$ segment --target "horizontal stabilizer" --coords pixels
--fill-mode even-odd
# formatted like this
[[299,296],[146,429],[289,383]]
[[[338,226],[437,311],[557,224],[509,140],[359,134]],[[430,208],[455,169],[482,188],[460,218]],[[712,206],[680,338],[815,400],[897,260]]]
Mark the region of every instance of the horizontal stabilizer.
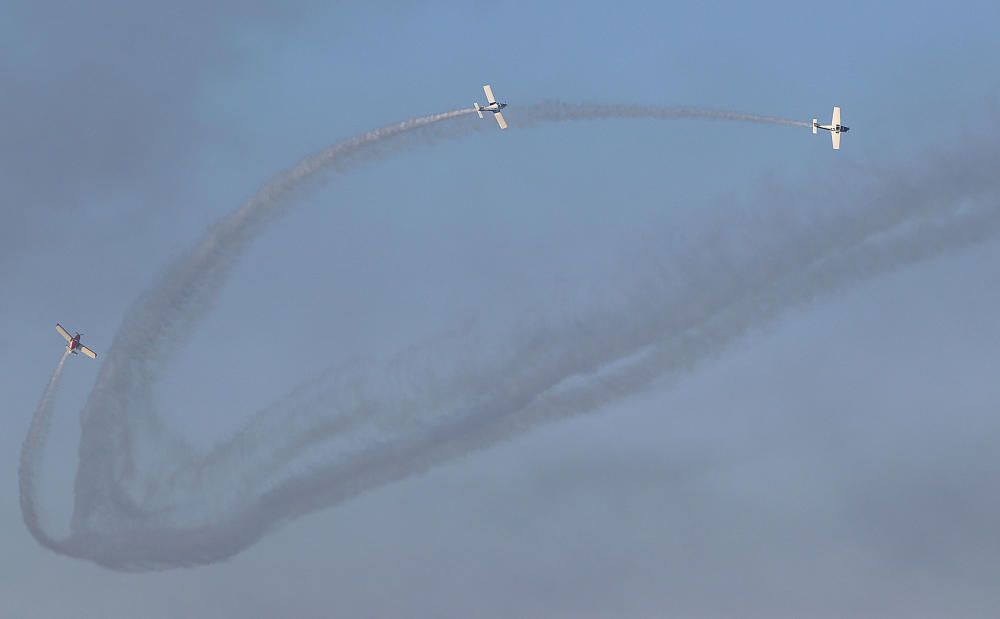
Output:
[[816,118],[812,119],[812,132],[814,135],[817,134],[817,126],[818,122]]
[[477,113],[480,119],[484,118],[483,117],[483,114],[480,106],[478,103],[474,103],[474,109]]

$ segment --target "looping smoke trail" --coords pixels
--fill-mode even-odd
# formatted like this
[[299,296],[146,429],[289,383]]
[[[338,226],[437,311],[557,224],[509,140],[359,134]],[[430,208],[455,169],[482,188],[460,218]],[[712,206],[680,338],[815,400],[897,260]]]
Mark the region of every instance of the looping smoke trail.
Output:
[[[667,285],[653,274],[653,285],[617,311],[598,312],[568,326],[520,335],[505,354],[465,365],[452,375],[428,376],[410,390],[395,396],[378,379],[386,373],[363,371],[335,373],[299,389],[257,415],[229,441],[203,456],[163,428],[151,396],[151,385],[202,316],[248,241],[315,179],[404,148],[495,127],[488,123],[442,125],[472,110],[459,110],[392,125],[332,146],[291,168],[211,229],[194,251],[176,264],[127,314],[84,410],[75,506],[70,539],[55,544],[40,528],[29,485],[22,484],[22,509],[29,531],[49,548],[117,569],[150,569],[213,562],[240,552],[282,522],[524,432],[544,422],[594,410],[662,378],[668,379],[719,352],[732,340],[794,306],[875,273],[995,234],[999,219],[995,201],[980,205],[983,194],[996,199],[995,152],[980,166],[969,151],[945,159],[943,170],[961,170],[962,187],[930,172],[874,183],[868,200],[821,225],[786,231],[787,237],[761,246],[754,261],[736,253],[699,265],[698,258]],[[550,103],[519,108],[520,124],[600,118],[697,118],[809,127],[805,122],[699,109]],[[350,446],[302,475],[289,469],[301,456],[343,438]],[[21,454],[23,478],[29,479],[44,434]],[[760,235],[765,242],[775,235],[769,226]],[[728,247],[719,242],[712,252],[723,255]],[[410,421],[398,423],[401,410]]]
[[[498,372],[493,380],[505,383],[507,394],[493,394],[479,401],[464,401],[465,414],[449,416],[416,432],[377,444],[359,455],[295,477],[266,494],[264,504],[275,519],[292,517],[340,502],[378,486],[413,475],[439,464],[517,435],[548,422],[593,411],[655,383],[669,381],[726,348],[731,342],[790,308],[837,289],[893,268],[997,236],[1000,231],[1000,213],[992,209],[958,217],[955,221],[922,225],[916,234],[906,234],[885,243],[871,238],[855,250],[773,276],[764,286],[753,286],[712,310],[705,306],[703,315],[669,329],[652,321],[635,329],[635,338],[620,332],[614,336],[597,338],[602,346],[594,346],[593,333],[615,333],[614,325],[594,323],[545,339],[547,349],[558,339],[559,353],[553,356],[540,348],[526,351],[518,361],[527,367],[520,374],[510,367]],[[594,351],[573,350],[574,341],[585,341]]]

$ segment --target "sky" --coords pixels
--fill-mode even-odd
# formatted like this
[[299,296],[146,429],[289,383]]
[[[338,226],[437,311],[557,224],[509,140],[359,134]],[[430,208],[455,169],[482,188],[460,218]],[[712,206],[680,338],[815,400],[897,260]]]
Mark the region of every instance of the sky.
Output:
[[[225,1],[149,7],[117,2],[14,2],[0,21],[0,114],[0,317],[6,327],[0,377],[7,428],[0,438],[0,597],[12,617],[298,616],[677,617],[991,616],[998,603],[1000,500],[993,489],[1000,433],[995,360],[999,342],[998,147],[996,3],[573,3],[241,3]],[[43,549],[24,526],[18,484],[21,451],[42,391],[62,353],[54,322],[82,332],[99,359],[70,358],[63,371],[40,469],[40,521],[57,539],[71,535],[70,523],[103,533],[84,547],[91,555],[126,556],[110,542],[126,519],[95,490],[93,512],[78,505],[77,469],[98,490],[169,503],[128,542],[141,553],[173,525],[209,524],[205,549],[270,517],[265,535],[250,535],[231,557],[125,571]],[[238,249],[217,249],[233,266],[203,290],[176,274],[213,225],[302,158],[370,129],[482,102],[485,82],[507,103],[507,132],[469,114],[345,169],[322,174]],[[690,106],[825,122],[837,104],[851,129],[838,153],[809,128],[685,119],[538,120],[552,103]],[[148,406],[118,388],[131,354],[155,366]],[[227,465],[153,495],[163,475],[213,452]],[[275,401],[274,423],[240,456],[221,448]],[[283,397],[303,382],[323,395],[303,419],[282,411]],[[354,429],[324,436],[311,430],[359,410]],[[133,329],[191,315],[159,332],[143,340]],[[282,467],[265,481],[253,472],[271,457]]]

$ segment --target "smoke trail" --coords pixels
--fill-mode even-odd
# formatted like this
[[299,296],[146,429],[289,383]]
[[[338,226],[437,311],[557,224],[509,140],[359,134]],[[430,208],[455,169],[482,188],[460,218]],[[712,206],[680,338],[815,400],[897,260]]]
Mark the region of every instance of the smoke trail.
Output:
[[[295,477],[265,494],[262,504],[273,519],[291,518],[347,499],[381,485],[422,472],[428,468],[523,433],[545,423],[594,411],[656,383],[670,381],[724,350],[729,344],[753,329],[766,324],[792,307],[901,265],[997,236],[1000,231],[1000,213],[993,209],[960,216],[955,222],[922,224],[918,230],[883,243],[870,240],[857,249],[773,277],[766,285],[753,287],[722,306],[700,306],[701,318],[665,331],[652,322],[635,327],[634,338],[599,320],[559,334],[541,334],[539,346],[520,357],[515,367],[507,367],[482,385],[488,396],[454,403],[463,412],[430,422],[419,431],[376,443],[362,453]],[[393,410],[400,402],[385,402],[369,408]],[[487,391],[500,382],[502,391]]]
[[43,392],[22,447],[19,471],[20,503],[24,522],[35,539],[45,546],[53,550],[60,550],[60,545],[56,540],[46,533],[40,523],[37,505],[37,494],[38,486],[36,472],[40,464],[51,421],[56,390],[66,359],[70,353],[67,349],[60,359]]
[[[593,314],[568,327],[538,329],[514,341],[506,354],[468,364],[449,376],[428,376],[396,397],[369,371],[335,375],[296,391],[259,414],[230,441],[202,457],[161,427],[149,389],[161,368],[203,313],[245,244],[313,178],[411,145],[467,134],[488,124],[431,126],[469,112],[463,110],[395,125],[334,146],[287,171],[241,208],[214,227],[190,256],[173,266],[161,283],[128,313],[85,409],[71,538],[53,549],[118,569],[142,569],[212,562],[239,552],[281,522],[526,431],[542,423],[596,409],[659,380],[674,377],[721,350],[741,334],[812,298],[897,266],[996,234],[996,152],[977,153],[973,147],[943,158],[927,171],[873,180],[854,209],[836,203],[826,221],[791,228],[779,212],[784,236],[776,238],[771,225],[759,229],[756,261],[739,254],[739,238],[720,243],[709,253],[696,246],[683,270],[665,278],[653,273],[624,306]],[[701,110],[631,106],[580,106],[555,103],[521,109],[519,119],[527,124],[589,118],[706,118],[804,126],[796,121]],[[321,466],[296,476],[286,469],[305,451],[325,446],[340,438],[349,445]],[[31,500],[23,514],[33,536],[41,534]],[[414,360],[400,360],[396,372],[420,371],[420,351]],[[396,423],[401,410],[413,421]]]
[[[239,209],[215,225],[190,255],[175,264],[161,281],[128,314],[115,339],[85,408],[81,451],[74,528],[83,529],[100,524],[116,530],[120,528],[108,511],[110,507],[132,513],[137,509],[121,484],[109,485],[99,480],[131,478],[140,479],[146,495],[158,493],[168,504],[177,502],[161,490],[171,485],[171,479],[163,479],[163,463],[170,463],[174,471],[196,470],[199,477],[205,474],[196,457],[180,440],[162,438],[169,435],[159,424],[149,387],[191,333],[195,324],[209,309],[216,292],[249,240],[316,180],[328,173],[347,171],[354,166],[406,148],[483,130],[496,130],[489,122],[444,126],[443,122],[473,113],[470,108],[415,119],[384,127],[338,143],[304,160],[278,176]],[[580,118],[607,117],[615,113],[630,118],[646,112],[657,118],[714,119],[772,123],[774,118],[691,108],[615,106],[576,106],[556,103],[525,107],[520,114],[532,122],[564,119],[575,110]],[[141,442],[146,436],[155,436],[157,440]]]
[[653,106],[618,104],[573,104],[555,101],[531,106],[523,117],[519,113],[518,120],[521,126],[533,122],[546,122],[591,119],[694,119],[728,121],[789,126],[811,128],[811,123],[807,122],[776,117],[694,107],[672,106]]

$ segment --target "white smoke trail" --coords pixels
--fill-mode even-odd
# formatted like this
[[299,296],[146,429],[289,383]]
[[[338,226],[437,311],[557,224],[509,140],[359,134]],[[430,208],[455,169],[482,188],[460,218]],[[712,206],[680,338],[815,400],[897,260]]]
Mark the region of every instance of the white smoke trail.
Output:
[[[670,381],[720,352],[740,336],[773,320],[789,309],[890,269],[996,236],[1000,230],[1000,211],[981,210],[946,223],[927,223],[886,243],[870,239],[859,247],[780,274],[735,296],[727,305],[692,305],[703,312],[699,318],[673,328],[662,329],[644,312],[647,324],[632,325],[631,334],[599,321],[557,334],[542,334],[541,345],[519,357],[516,367],[509,367],[481,385],[486,396],[464,398],[457,394],[453,407],[461,412],[429,420],[420,431],[373,443],[368,450],[289,480],[266,494],[264,503],[274,520],[289,518],[334,504],[389,482],[417,474],[433,466],[557,420],[591,412],[656,383]],[[369,412],[393,411],[400,402],[385,401],[369,405]],[[428,411],[408,401],[407,413]],[[489,392],[489,388],[502,383],[502,392]]]
[[521,126],[531,122],[547,122],[564,120],[599,119],[622,119],[626,118],[645,119],[694,119],[727,121],[811,128],[812,123],[772,116],[751,114],[697,107],[673,106],[655,106],[620,104],[577,104],[553,101],[529,107],[524,115],[519,112],[518,121]]
[[[294,198],[315,179],[391,153],[405,147],[482,130],[496,130],[491,123],[470,123],[446,127],[441,123],[473,113],[470,108],[415,119],[384,127],[331,146],[280,174],[239,209],[215,225],[190,255],[175,264],[162,280],[129,312],[108,354],[97,383],[85,407],[83,431],[74,530],[97,527],[120,528],[108,510],[123,510],[133,518],[138,507],[120,484],[110,485],[96,480],[119,479],[141,480],[144,506],[155,502],[153,495],[158,495],[164,502],[177,505],[176,498],[164,491],[178,479],[190,482],[192,473],[202,480],[206,474],[199,458],[160,426],[149,387],[191,333],[194,325],[207,310],[231,267],[249,241],[273,217],[294,203]],[[623,117],[635,117],[643,111],[657,118],[706,118],[772,123],[774,118],[692,108],[614,106]],[[582,118],[612,115],[612,106],[573,106],[562,104],[526,105],[521,114],[534,122],[549,120],[545,115],[556,113],[559,121],[574,108]],[[171,462],[173,473],[165,474],[162,462]],[[239,443],[241,454],[246,454],[245,441]],[[254,431],[252,425],[244,435]]]
[[[755,261],[739,255],[725,256],[726,245],[695,251],[677,285],[656,278],[619,311],[585,318],[571,327],[540,329],[515,341],[507,355],[469,365],[450,376],[426,378],[412,391],[395,398],[368,373],[335,374],[262,412],[229,442],[203,457],[172,437],[157,417],[149,388],[165,362],[203,313],[246,243],[310,179],[404,147],[406,136],[424,142],[494,126],[485,123],[444,128],[430,125],[469,113],[463,110],[398,124],[336,145],[294,167],[214,228],[191,255],[180,262],[126,317],[84,411],[72,538],[48,547],[118,569],[143,569],[213,562],[241,551],[282,521],[318,509],[559,418],[591,411],[660,379],[673,377],[723,349],[729,342],[796,305],[892,267],[964,245],[997,231],[995,152],[977,153],[973,147],[944,158],[930,171],[873,181],[853,209],[835,203],[826,221],[793,229],[780,219],[782,235],[767,226],[758,232],[762,245]],[[610,117],[701,118],[807,126],[797,121],[685,108],[646,108],[639,106],[577,106],[556,103],[521,109],[519,119],[527,123]],[[304,452],[345,436],[357,438],[354,448],[307,474],[290,476],[285,468]],[[32,534],[41,534],[32,502],[23,514]],[[401,409],[413,422],[395,425]],[[217,498],[228,487],[233,494]],[[994,202],[980,205],[984,195]]]
[[23,519],[31,534],[43,545],[54,550],[60,550],[60,544],[44,530],[40,522],[37,500],[38,484],[37,474],[44,450],[53,414],[56,390],[67,358],[70,353],[68,349],[62,355],[45,388],[32,418],[31,424],[22,447],[19,471],[20,501]]

